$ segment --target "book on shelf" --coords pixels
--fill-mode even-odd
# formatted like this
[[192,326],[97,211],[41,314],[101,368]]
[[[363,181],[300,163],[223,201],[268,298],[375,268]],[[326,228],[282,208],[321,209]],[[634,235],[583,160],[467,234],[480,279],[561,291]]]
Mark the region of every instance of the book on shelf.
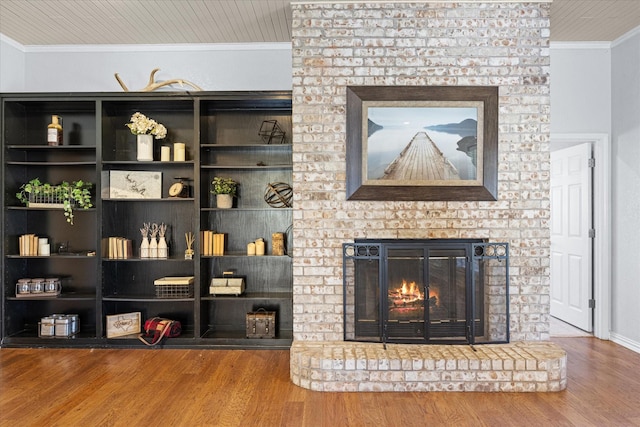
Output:
[[225,237],[224,233],[218,233],[214,231],[208,230],[201,230],[201,237],[200,241],[201,245],[201,254],[204,256],[220,256],[224,255]]
[[38,256],[38,236],[34,234],[25,234],[20,236],[19,237],[19,256]]
[[132,240],[122,237],[115,236],[111,236],[102,239],[102,253],[105,258],[112,259],[129,259],[133,257]]

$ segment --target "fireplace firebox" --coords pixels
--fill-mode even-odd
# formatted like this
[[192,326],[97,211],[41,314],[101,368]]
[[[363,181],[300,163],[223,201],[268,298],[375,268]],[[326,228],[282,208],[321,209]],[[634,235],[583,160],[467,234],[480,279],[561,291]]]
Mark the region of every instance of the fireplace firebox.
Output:
[[509,269],[509,248],[507,243],[492,243],[477,239],[359,239],[352,243],[343,244],[344,316],[345,341],[368,341],[388,343],[449,343],[454,344],[505,343],[509,341],[509,302],[508,291]]

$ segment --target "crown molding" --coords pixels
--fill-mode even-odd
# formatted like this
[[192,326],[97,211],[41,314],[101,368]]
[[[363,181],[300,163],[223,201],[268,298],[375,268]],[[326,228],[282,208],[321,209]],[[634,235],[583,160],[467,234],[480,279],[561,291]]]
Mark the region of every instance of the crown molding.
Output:
[[292,44],[287,42],[279,43],[237,43],[215,44],[217,43],[205,44],[188,43],[180,44],[135,44],[113,45],[96,45],[92,44],[82,45],[35,45],[25,46],[6,36],[0,33],[0,41],[10,45],[23,52],[28,53],[73,53],[128,52],[173,52],[177,51],[181,52],[198,51],[237,51],[260,50],[292,50]]
[[620,37],[612,42],[612,46],[616,46],[638,35],[640,35],[640,26],[639,26]]
[[4,35],[5,34],[0,33],[0,42],[11,46],[23,52],[25,52],[25,46],[21,44],[9,37]]
[[588,41],[584,42],[580,41],[576,41],[574,42],[550,42],[550,48],[553,49],[609,49],[613,46],[611,42],[599,41]]

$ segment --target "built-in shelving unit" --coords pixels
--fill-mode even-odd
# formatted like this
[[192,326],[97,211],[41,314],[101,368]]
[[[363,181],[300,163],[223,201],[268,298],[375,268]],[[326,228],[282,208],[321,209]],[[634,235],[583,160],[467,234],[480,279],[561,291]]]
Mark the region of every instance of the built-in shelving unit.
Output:
[[[270,244],[273,232],[291,234],[292,208],[273,208],[264,199],[267,183],[292,182],[291,97],[289,92],[202,92],[190,93],[60,94],[1,94],[2,190],[2,346],[95,346],[136,347],[145,345],[130,337],[106,338],[106,316],[139,311],[143,320],[157,315],[181,321],[182,335],[165,341],[166,347],[288,348],[292,340],[292,260],[289,255],[272,256]],[[15,196],[21,185],[36,177],[49,183],[82,180],[94,183],[93,208],[74,211],[74,226],[67,223],[61,209],[25,207]],[[112,198],[109,190],[113,171],[156,172],[162,175],[162,198]],[[166,126],[168,138],[154,141],[154,161],[137,161],[135,137],[126,126],[132,114],[139,111]],[[81,334],[65,340],[38,337],[39,319],[54,313],[79,314]],[[141,226],[147,222],[167,224],[168,259],[140,258]],[[277,335],[272,339],[246,339],[245,314],[261,308],[276,312]],[[156,298],[154,280],[166,276],[195,276],[193,297]],[[20,278],[59,277],[63,288],[59,296],[16,295],[16,283]],[[241,185],[233,209],[219,209],[210,188],[214,176],[231,177]],[[209,294],[210,280],[230,271],[246,280],[246,292],[240,296],[215,296]],[[17,239],[25,233],[47,238],[52,246],[50,256],[20,256]],[[224,256],[202,256],[200,249],[200,230],[215,230],[226,235]],[[102,241],[113,235],[132,240],[132,256],[127,259],[111,259]],[[62,146],[47,146],[46,130],[53,114],[63,118],[64,142]],[[276,145],[262,139],[259,131],[264,120],[276,120],[287,136]],[[159,161],[161,146],[180,142],[186,145],[186,161]],[[183,178],[192,187],[188,198],[169,197],[169,186]],[[247,256],[246,245],[260,237],[267,243],[266,256]],[[185,233],[191,232],[196,238],[194,259],[185,259]],[[59,243],[68,243],[68,252],[57,253]]]

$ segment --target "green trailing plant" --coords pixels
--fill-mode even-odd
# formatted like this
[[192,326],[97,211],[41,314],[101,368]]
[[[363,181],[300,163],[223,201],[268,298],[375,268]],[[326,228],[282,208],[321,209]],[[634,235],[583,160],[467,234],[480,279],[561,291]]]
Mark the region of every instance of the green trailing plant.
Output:
[[40,195],[42,199],[54,203],[62,204],[63,211],[67,222],[72,225],[74,224],[74,208],[90,209],[93,205],[91,199],[91,189],[94,184],[81,180],[69,182],[65,181],[58,185],[54,185],[47,183],[42,183],[39,178],[35,178],[24,184],[20,187],[20,191],[16,195],[17,199],[28,207],[31,200],[36,200]]
[[237,192],[238,183],[234,181],[234,180],[230,178],[214,177],[212,184],[212,188],[211,193],[218,195],[219,194],[228,194],[235,197]]

